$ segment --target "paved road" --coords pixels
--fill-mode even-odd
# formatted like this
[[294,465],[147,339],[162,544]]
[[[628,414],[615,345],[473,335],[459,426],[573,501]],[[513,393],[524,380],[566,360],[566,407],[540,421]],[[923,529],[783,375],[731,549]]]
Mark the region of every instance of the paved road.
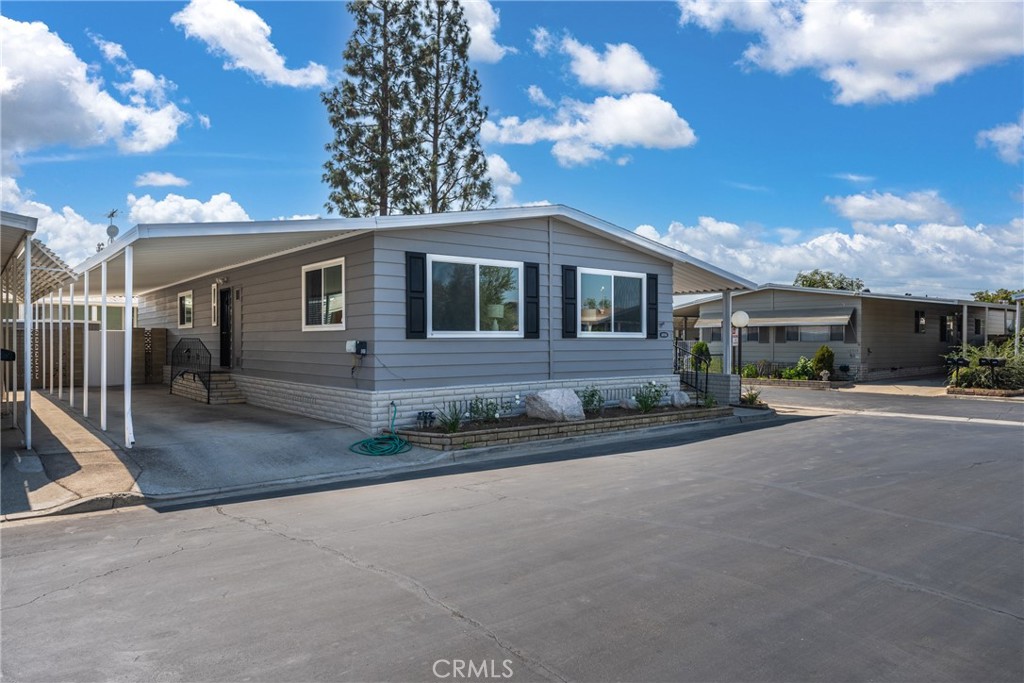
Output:
[[139,509],[3,525],[2,676],[10,681],[95,680],[148,681],[456,681],[473,668],[474,680],[685,681],[1021,681],[1022,671],[1022,430],[1017,427],[839,415],[786,421],[746,432],[707,432],[634,443],[630,452],[589,457],[602,449],[530,456],[512,466],[168,512]]

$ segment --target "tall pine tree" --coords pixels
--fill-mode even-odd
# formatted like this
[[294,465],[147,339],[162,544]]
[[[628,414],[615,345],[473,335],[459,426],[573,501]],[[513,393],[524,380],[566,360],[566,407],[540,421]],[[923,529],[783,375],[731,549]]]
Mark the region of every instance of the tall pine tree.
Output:
[[324,165],[323,181],[331,187],[326,209],[347,216],[387,215],[393,213],[421,213],[423,209],[418,189],[422,175],[421,145],[416,122],[416,78],[421,40],[417,4],[412,0],[355,0],[348,5],[356,26],[344,50],[346,80],[321,95],[336,137],[325,148],[332,155]]
[[480,84],[475,71],[468,66],[469,31],[458,0],[356,0],[348,5],[356,25],[344,51],[346,80],[321,95],[336,137],[325,148],[332,155],[324,165],[323,181],[332,188],[325,208],[345,216],[403,214],[479,209],[494,202],[492,183],[487,176],[487,163],[479,142],[479,130],[487,115],[479,99]]
[[494,202],[493,186],[487,174],[487,162],[479,141],[480,128],[488,113],[480,104],[480,84],[475,71],[468,66],[469,31],[459,0],[423,0],[421,11],[423,38],[416,78],[419,115],[419,128],[425,154],[424,194],[427,211],[431,213],[485,208]]

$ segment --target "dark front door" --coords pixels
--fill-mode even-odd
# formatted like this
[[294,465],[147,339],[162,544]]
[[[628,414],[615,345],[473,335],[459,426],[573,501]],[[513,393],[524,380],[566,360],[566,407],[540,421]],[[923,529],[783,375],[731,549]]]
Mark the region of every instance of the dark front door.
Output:
[[220,314],[219,323],[220,345],[220,366],[231,368],[232,364],[233,348],[232,344],[233,318],[233,300],[231,288],[220,288],[219,293],[219,304]]

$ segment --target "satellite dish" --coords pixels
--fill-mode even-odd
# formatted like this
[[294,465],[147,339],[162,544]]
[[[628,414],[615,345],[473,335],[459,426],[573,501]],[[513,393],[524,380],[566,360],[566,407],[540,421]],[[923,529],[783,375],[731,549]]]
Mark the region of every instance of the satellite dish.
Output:
[[109,239],[112,240],[117,236],[119,232],[119,227],[111,223],[106,229],[106,233]]

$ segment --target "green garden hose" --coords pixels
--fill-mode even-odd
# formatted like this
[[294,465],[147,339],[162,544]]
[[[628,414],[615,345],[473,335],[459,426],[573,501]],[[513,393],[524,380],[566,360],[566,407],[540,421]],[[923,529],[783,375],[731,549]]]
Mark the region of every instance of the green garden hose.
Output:
[[394,425],[397,414],[397,406],[392,402],[392,414],[390,426],[390,433],[362,440],[350,446],[349,450],[358,454],[370,456],[387,456],[400,454],[411,450],[411,445],[395,433]]

